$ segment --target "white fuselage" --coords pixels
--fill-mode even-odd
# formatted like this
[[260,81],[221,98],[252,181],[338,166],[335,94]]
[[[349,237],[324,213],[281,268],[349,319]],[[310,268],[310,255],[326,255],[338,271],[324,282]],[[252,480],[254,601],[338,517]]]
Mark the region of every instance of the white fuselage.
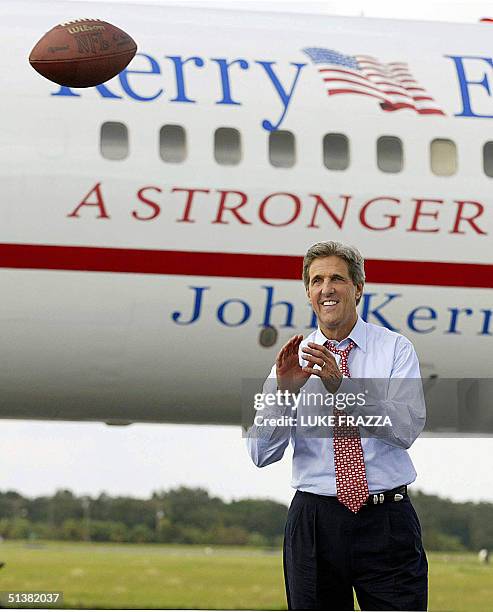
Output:
[[[0,207],[0,326],[3,345],[0,359],[1,417],[214,423],[238,423],[242,379],[264,377],[281,346],[291,335],[311,332],[313,321],[301,280],[301,260],[307,248],[317,241],[336,240],[356,245],[367,260],[367,282],[360,312],[369,322],[387,325],[411,338],[421,360],[423,377],[489,378],[493,329],[492,180],[483,170],[483,147],[493,133],[493,100],[484,85],[472,83],[485,79],[493,88],[492,25],[461,25],[113,4],[33,3],[20,0],[8,4],[0,26],[7,53],[1,55],[2,88],[0,146],[2,197]],[[128,31],[140,46],[127,70],[100,89],[64,90],[40,77],[28,64],[29,51],[42,34],[62,20],[96,16]],[[376,98],[354,95],[329,95],[317,67],[301,50],[307,47],[329,48],[347,55],[365,54],[385,63],[403,61],[445,114],[426,115],[407,109],[384,112]],[[123,123],[128,131],[128,156],[118,161],[101,155],[101,126],[108,122]],[[214,131],[224,127],[237,129],[241,138],[241,161],[235,166],[217,162],[214,153]],[[296,163],[290,167],[275,167],[268,158],[271,127],[294,134]],[[180,163],[165,162],[160,155],[160,129],[167,125],[181,125],[186,135],[186,158]],[[430,144],[435,139],[452,141],[457,146],[457,171],[451,176],[435,175],[430,168]],[[322,138],[331,133],[344,134],[349,142],[349,168],[330,171],[324,164]],[[390,135],[402,141],[403,169],[397,173],[383,172],[377,166],[377,140]],[[278,339],[270,348],[259,345],[260,332],[268,324],[278,329]]]

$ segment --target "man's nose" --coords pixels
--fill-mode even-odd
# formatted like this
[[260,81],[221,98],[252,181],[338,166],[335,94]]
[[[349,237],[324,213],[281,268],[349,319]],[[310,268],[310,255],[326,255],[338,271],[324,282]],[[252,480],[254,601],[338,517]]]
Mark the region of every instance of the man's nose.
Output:
[[325,295],[329,295],[333,294],[335,290],[334,285],[331,280],[327,279],[328,280],[324,280],[322,287],[322,293]]

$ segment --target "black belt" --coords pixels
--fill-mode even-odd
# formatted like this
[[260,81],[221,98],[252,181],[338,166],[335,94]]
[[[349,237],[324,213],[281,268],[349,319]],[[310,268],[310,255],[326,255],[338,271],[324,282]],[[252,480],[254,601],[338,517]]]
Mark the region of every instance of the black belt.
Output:
[[374,505],[381,504],[385,502],[397,502],[402,500],[407,497],[407,485],[403,485],[398,487],[391,490],[386,491],[379,493],[369,495],[364,505]]

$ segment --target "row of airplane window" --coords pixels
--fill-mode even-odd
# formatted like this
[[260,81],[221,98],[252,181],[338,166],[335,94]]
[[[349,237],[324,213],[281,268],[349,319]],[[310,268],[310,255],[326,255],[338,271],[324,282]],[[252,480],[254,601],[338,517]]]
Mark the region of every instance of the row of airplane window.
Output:
[[[127,125],[120,122],[106,122],[101,125],[100,140],[101,155],[107,160],[123,160],[129,156],[129,138]],[[213,149],[215,161],[220,165],[234,166],[240,164],[242,157],[242,149],[241,134],[237,129],[229,127],[220,127],[214,131],[214,144]],[[187,153],[186,131],[181,125],[167,124],[162,127],[159,134],[159,155],[164,162],[180,164],[186,161]],[[453,140],[438,138],[430,142],[429,156],[430,170],[435,176],[452,176],[458,171],[457,147]],[[268,154],[269,162],[272,166],[282,168],[292,168],[296,162],[295,135],[291,132],[284,129],[269,133],[268,142]],[[327,169],[335,171],[344,171],[350,166],[350,142],[346,135],[339,133],[327,133],[323,139],[323,163]],[[404,168],[404,156],[402,139],[388,135],[377,138],[376,149],[376,159],[378,168],[384,173],[400,173]],[[486,142],[483,147],[483,171],[489,177],[493,177],[493,142]]]

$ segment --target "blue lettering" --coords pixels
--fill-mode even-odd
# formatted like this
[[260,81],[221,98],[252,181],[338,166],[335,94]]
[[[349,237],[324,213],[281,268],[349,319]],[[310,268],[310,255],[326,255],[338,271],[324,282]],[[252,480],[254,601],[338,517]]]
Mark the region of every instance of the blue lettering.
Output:
[[184,59],[180,56],[166,56],[167,58],[172,60],[175,68],[177,91],[177,97],[169,101],[172,102],[182,102],[195,103],[197,101],[187,98],[185,91],[185,86],[183,66],[187,63],[191,61],[198,67],[203,67],[204,63],[203,59],[199,57],[191,57]]
[[481,81],[476,81],[470,80],[466,77],[463,59],[480,60],[485,62],[491,67],[493,67],[492,58],[475,56],[455,56],[447,55],[446,57],[451,59],[454,61],[461,93],[463,108],[461,113],[456,113],[455,116],[462,116],[484,118],[493,118],[493,115],[480,115],[473,112],[471,105],[469,90],[469,85],[479,85],[485,89],[490,97],[491,95],[488,79],[486,73]]
[[492,332],[489,331],[489,327],[493,312],[493,310],[485,309],[480,309],[480,312],[484,313],[484,319],[483,326],[481,330],[482,331],[477,334],[480,335],[493,335]]
[[194,323],[200,317],[202,302],[203,291],[210,289],[210,287],[188,287],[195,292],[195,297],[193,307],[193,311],[192,318],[188,321],[179,321],[182,312],[176,311],[172,314],[172,318],[174,322],[180,325],[188,325]]
[[448,330],[443,333],[448,333],[461,334],[461,332],[457,331],[457,324],[459,315],[462,311],[468,316],[473,315],[473,310],[468,308],[448,308],[449,312],[451,312],[451,317],[450,326]]
[[154,96],[139,96],[130,86],[128,80],[128,75],[133,74],[160,74],[160,67],[158,63],[154,58],[146,54],[140,53],[135,55],[148,59],[150,64],[150,70],[131,70],[127,68],[122,71],[119,75],[119,77],[123,90],[132,98],[138,101],[151,101],[160,96],[163,92],[162,87]]
[[[285,87],[281,82],[275,71],[276,61],[255,61],[262,67],[280,99],[282,106],[281,114],[275,123],[265,118],[262,122],[262,128],[270,132],[279,129],[285,118],[299,80],[301,70],[308,64],[302,63],[290,63],[295,69],[295,73],[290,84]],[[162,96],[164,89],[158,87],[152,95],[143,95],[130,85],[130,75],[154,75],[161,74],[160,64],[150,54],[140,53],[136,55],[149,63],[144,69],[124,69],[118,77],[123,91],[129,98],[141,102],[153,101]],[[169,99],[170,102],[194,103],[198,101],[187,96],[184,66],[189,63],[197,67],[204,68],[205,62],[203,58],[195,56],[185,58],[181,56],[164,56],[174,64],[176,87],[176,97]],[[248,70],[250,65],[247,60],[240,58],[230,61],[225,58],[210,58],[218,65],[220,74],[222,98],[215,102],[219,105],[241,105],[242,103],[232,98],[230,68],[237,64],[242,71]],[[95,87],[101,97],[107,99],[123,99],[124,96],[116,94],[105,85],[101,84]],[[51,96],[70,97],[80,97],[81,93],[76,92],[65,86],[61,86],[59,90],[50,94]]]
[[287,315],[285,324],[279,327],[294,327],[293,323],[292,323],[294,307],[292,303],[284,301],[273,302],[274,286],[262,286],[263,289],[266,289],[267,293],[267,297],[264,317],[263,321],[260,325],[260,327],[266,327],[271,326],[271,313],[273,308],[279,306],[285,306],[287,310]]
[[242,70],[247,70],[249,66],[248,62],[243,59],[237,59],[228,63],[226,59],[216,58],[211,58],[211,61],[214,61],[218,63],[220,70],[223,98],[215,104],[221,104],[240,105],[242,104],[231,99],[231,95],[229,73],[229,67],[237,63],[238,63]]
[[318,325],[317,317],[315,312],[312,309],[311,314],[311,319],[310,324],[306,326],[306,329],[316,329]]
[[52,96],[56,96],[75,97],[80,97],[80,94],[78,93],[73,92],[70,88],[65,86],[61,86],[59,91],[54,93],[49,94]]
[[285,116],[301,71],[301,69],[307,64],[290,63],[291,65],[296,67],[297,71],[293,83],[289,92],[286,92],[272,68],[272,67],[277,62],[271,62],[257,61],[255,62],[263,67],[279,96],[283,105],[283,111],[281,116],[277,123],[274,126],[270,121],[266,120],[262,121],[262,127],[268,131],[273,131],[278,129]]
[[[229,327],[235,327],[239,326],[243,324],[249,319],[251,312],[251,308],[245,301],[237,299],[231,299],[222,303],[219,307],[217,313],[218,320],[223,324]],[[242,317],[238,322],[234,323],[228,323],[224,317],[227,306],[234,303],[239,304],[243,307],[243,313]]]
[[372,298],[378,294],[368,293],[370,294],[364,293],[362,301],[363,304],[361,317],[367,322],[370,315],[374,316],[382,325],[386,327],[392,331],[399,331],[399,329],[392,326],[389,321],[382,316],[379,311],[381,309],[393,300],[398,297],[402,297],[402,294],[385,294],[388,299],[383,303],[376,307],[377,308],[370,309],[370,302]]
[[[435,330],[436,326],[429,327],[426,329],[418,329],[415,324],[415,321],[423,321],[436,320],[437,314],[435,310],[430,307],[425,306],[421,306],[414,309],[410,312],[407,319],[407,323],[410,329],[418,333],[429,333]],[[425,314],[421,316],[418,315],[419,310],[428,311],[427,315]]]

